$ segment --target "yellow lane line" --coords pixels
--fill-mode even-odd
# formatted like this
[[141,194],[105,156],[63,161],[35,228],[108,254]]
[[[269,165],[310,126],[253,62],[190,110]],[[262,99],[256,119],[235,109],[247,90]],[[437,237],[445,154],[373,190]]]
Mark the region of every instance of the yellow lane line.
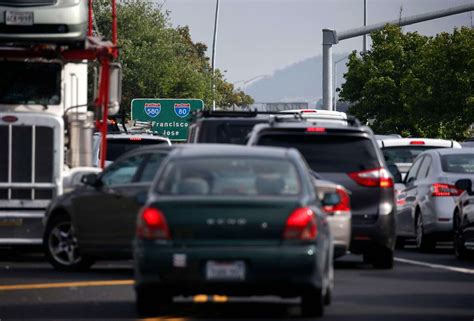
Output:
[[70,287],[83,287],[106,286],[131,285],[135,284],[133,280],[112,280],[108,281],[94,281],[74,282],[54,283],[32,284],[28,284],[6,285],[0,286],[0,291],[30,290],[37,289],[65,288]]

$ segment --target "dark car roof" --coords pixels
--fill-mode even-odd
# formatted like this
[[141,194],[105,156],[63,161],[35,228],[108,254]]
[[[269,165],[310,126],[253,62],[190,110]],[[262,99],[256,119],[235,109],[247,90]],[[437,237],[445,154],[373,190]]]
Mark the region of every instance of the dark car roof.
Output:
[[114,161],[114,163],[123,159],[130,157],[131,155],[149,152],[158,152],[163,151],[170,152],[178,148],[183,145],[170,145],[161,144],[157,145],[152,145],[142,146],[129,151],[125,153],[119,157]]
[[260,146],[256,147],[252,146],[246,146],[230,144],[183,144],[181,147],[172,153],[173,156],[184,157],[197,157],[213,155],[214,156],[254,156],[259,157],[282,158],[280,157],[286,158],[290,156],[297,155],[298,153],[295,149],[291,149],[274,147],[264,147]]

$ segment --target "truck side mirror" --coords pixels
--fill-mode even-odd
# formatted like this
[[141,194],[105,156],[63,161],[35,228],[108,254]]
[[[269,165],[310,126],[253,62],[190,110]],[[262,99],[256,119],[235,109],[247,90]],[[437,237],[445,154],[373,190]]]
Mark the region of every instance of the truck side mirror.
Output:
[[112,116],[117,114],[119,112],[122,94],[122,69],[121,64],[117,63],[111,63],[109,66],[109,107],[108,114]]

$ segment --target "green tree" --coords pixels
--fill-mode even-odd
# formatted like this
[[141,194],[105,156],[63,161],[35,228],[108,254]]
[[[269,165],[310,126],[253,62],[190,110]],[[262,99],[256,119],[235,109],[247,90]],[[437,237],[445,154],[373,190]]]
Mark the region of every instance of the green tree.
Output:
[[359,56],[354,51],[351,55],[348,64],[348,71],[345,75],[346,82],[342,87],[340,95],[341,99],[352,104],[349,112],[364,121],[369,121],[376,133],[399,133],[405,136],[434,137],[453,139],[464,139],[469,135],[468,128],[474,121],[474,95],[473,91],[474,71],[474,30],[467,28],[455,29],[452,34],[443,33],[433,37],[422,36],[417,33],[403,33],[400,27],[388,24],[384,29],[371,34],[373,44],[371,50]]
[[[117,16],[120,54],[119,58],[123,68],[122,106],[129,112],[131,99],[140,97],[145,98],[157,97],[162,98],[195,98],[202,99],[206,106],[211,106],[213,97],[212,88],[213,75],[208,59],[205,55],[207,48],[205,44],[192,42],[188,26],[172,28],[167,12],[147,1],[136,1],[117,5]],[[225,81],[221,73],[217,70],[215,80],[217,85],[216,100],[220,106],[227,106],[241,100],[243,104],[253,103],[252,98],[242,93],[234,91],[233,85]],[[94,10],[97,29],[105,39],[111,39],[111,9],[109,0],[94,0]],[[245,99],[237,99],[243,95]]]

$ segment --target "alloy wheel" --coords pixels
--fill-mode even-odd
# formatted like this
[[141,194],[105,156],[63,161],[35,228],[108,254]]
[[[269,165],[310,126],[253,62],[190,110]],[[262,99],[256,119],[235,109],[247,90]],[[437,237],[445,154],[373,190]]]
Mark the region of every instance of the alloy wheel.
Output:
[[63,265],[68,266],[73,265],[77,263],[81,260],[78,249],[77,240],[74,234],[74,230],[70,222],[66,222],[58,222],[58,224],[53,227],[49,235],[48,242],[48,247],[52,257],[58,262]]

